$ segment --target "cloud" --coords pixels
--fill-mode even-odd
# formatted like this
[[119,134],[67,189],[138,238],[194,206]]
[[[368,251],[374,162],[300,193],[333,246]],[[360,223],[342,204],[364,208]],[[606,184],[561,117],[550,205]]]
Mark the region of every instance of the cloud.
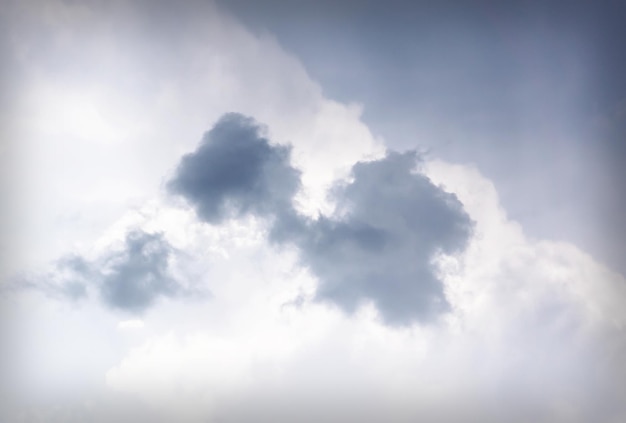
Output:
[[16,140],[15,173],[6,181],[21,180],[20,190],[12,185],[15,214],[9,226],[15,235],[10,244],[17,257],[7,260],[7,275],[50,262],[80,244],[90,244],[129,209],[161,196],[163,172],[175,167],[183,153],[193,151],[201,134],[225,112],[238,111],[269,125],[270,139],[279,144],[293,143],[292,160],[303,173],[298,207],[315,214],[329,183],[358,160],[382,150],[381,143],[360,120],[362,109],[358,104],[344,104],[328,99],[300,62],[269,36],[255,36],[210,2],[192,2],[166,11],[148,2],[117,2],[109,8],[94,0],[73,5],[61,0],[25,2],[14,2],[1,10],[8,23],[7,62],[15,61],[14,74],[19,76],[12,90],[19,95],[9,113],[9,138]]
[[418,156],[412,152],[402,154],[391,152],[385,158],[375,161],[357,163],[352,170],[353,181],[338,187],[333,193],[338,205],[336,215],[329,218],[323,216],[308,224],[306,233],[294,239],[301,253],[303,263],[309,266],[320,282],[316,296],[317,300],[330,301],[353,313],[363,301],[372,301],[388,324],[409,324],[416,321],[427,322],[449,309],[442,283],[437,277],[431,261],[439,253],[457,253],[463,249],[471,232],[471,222],[457,198],[436,186],[423,174],[412,172]]
[[6,285],[2,287],[2,291],[9,292],[16,292],[28,289],[36,290],[42,292],[51,298],[76,301],[88,297],[88,286],[95,276],[91,264],[81,256],[73,254],[68,254],[55,261],[51,270],[44,275],[38,274],[34,272],[11,279]]
[[122,248],[110,251],[91,261],[79,255],[69,255],[57,260],[53,271],[44,276],[32,276],[16,283],[11,287],[21,289],[27,288],[39,290],[52,297],[76,300],[85,299],[93,290],[100,300],[109,308],[137,314],[142,313],[152,306],[161,298],[172,298],[180,296],[198,297],[205,294],[189,287],[173,275],[171,264],[177,253],[161,233],[148,233],[137,228],[126,233]]
[[109,307],[132,312],[141,312],[148,308],[160,297],[173,297],[181,293],[182,289],[168,271],[168,262],[172,252],[172,248],[160,234],[148,234],[144,232],[138,231],[129,233],[125,240],[125,248],[122,252],[113,254],[105,259],[99,290],[102,299]]
[[196,151],[183,157],[177,169],[175,177],[169,182],[168,187],[172,193],[181,195],[193,205],[200,219],[215,225],[228,217],[237,217],[248,214],[253,214],[263,217],[279,215],[284,210],[291,210],[291,200],[300,185],[300,172],[289,164],[290,148],[282,146],[271,146],[267,140],[260,135],[261,128],[250,118],[234,113],[230,113],[223,116],[203,138],[202,142]]
[[438,253],[453,253],[461,251],[470,234],[471,222],[456,197],[443,191],[422,174],[411,172],[417,163],[417,154],[413,152],[402,154],[391,152],[380,160],[358,163],[352,167],[352,183],[337,184],[332,194],[338,208],[332,216],[321,215],[314,219],[298,214],[292,206],[292,200],[300,186],[300,172],[289,164],[289,147],[271,146],[260,134],[260,127],[250,118],[231,113],[223,116],[205,136],[196,151],[183,157],[168,187],[171,192],[182,196],[191,203],[200,219],[215,225],[228,217],[237,217],[249,214],[272,219],[269,238],[276,243],[291,243],[299,250],[302,263],[318,277],[319,283],[316,300],[332,302],[348,313],[353,313],[366,301],[372,301],[388,324],[409,324],[416,321],[427,322],[448,309],[442,283],[436,277],[431,261]]
[[[266,219],[229,219],[216,227],[199,222],[190,208],[171,210],[155,204],[153,222],[139,225],[145,233],[160,233],[173,245],[166,272],[182,285],[190,278],[178,278],[178,248],[195,257],[192,272],[211,285],[212,303],[168,301],[164,293],[156,297],[159,308],[143,316],[144,330],[118,330],[119,315],[89,303],[77,308],[28,292],[1,304],[2,355],[15,355],[19,360],[1,360],[4,378],[0,390],[11,393],[21,386],[25,401],[2,407],[12,399],[0,398],[1,420],[90,421],[288,421],[314,419],[349,421],[348,411],[378,420],[392,421],[405,410],[409,421],[452,421],[611,421],[624,421],[622,364],[624,334],[611,327],[623,324],[624,296],[608,288],[616,279],[584,254],[574,254],[571,246],[549,243],[539,247],[509,220],[497,218],[498,203],[485,202],[470,208],[470,202],[486,197],[469,172],[458,178],[469,186],[465,196],[458,195],[472,219],[491,230],[474,232],[464,259],[451,258],[441,278],[451,311],[440,325],[414,325],[408,328],[381,324],[372,300],[350,316],[326,302],[310,301],[320,283],[303,267],[298,248],[266,248]],[[332,182],[345,177],[354,163],[369,158],[376,141],[360,120],[360,107],[326,100],[298,63],[267,38],[258,39],[219,14],[209,15],[188,5],[165,12],[144,2],[119,2],[110,7],[88,2],[79,4],[43,2],[35,21],[10,20],[28,60],[20,71],[27,81],[18,91],[26,94],[17,120],[26,132],[15,133],[28,163],[20,168],[30,185],[19,186],[35,199],[17,222],[37,236],[20,237],[31,263],[48,262],[77,245],[91,245],[124,213],[143,214],[145,201],[157,195],[164,169],[174,169],[183,152],[192,151],[198,136],[226,110],[238,110],[268,124],[272,142],[293,142],[292,161],[302,172],[303,190],[316,189],[303,218],[300,214],[292,223],[304,223],[306,231],[287,226],[280,244],[314,232],[320,196]],[[84,282],[88,294],[101,299],[98,283],[107,264],[111,270],[126,260],[125,231],[114,231],[119,244],[113,249],[105,241],[103,254],[80,256],[99,277],[93,280],[67,266],[62,270]],[[352,220],[349,210],[341,214],[324,208],[321,217],[330,230]],[[55,31],[42,31],[39,43],[26,35],[41,22],[64,16]],[[378,245],[376,236],[361,236],[362,224],[346,225],[356,242]],[[106,392],[114,391],[111,402],[93,392],[106,378]],[[68,413],[59,413],[58,391],[67,398]],[[587,313],[599,322],[586,328]],[[302,291],[304,300],[296,307],[291,305]],[[588,305],[589,313],[581,312],[578,303]],[[111,203],[120,206],[103,216]]]
[[[440,259],[436,265],[451,311],[440,325],[391,326],[380,321],[370,304],[349,316],[324,303],[306,301],[298,306],[279,307],[275,298],[300,281],[275,269],[262,277],[254,277],[261,264],[239,259],[230,263],[231,272],[245,267],[249,273],[232,283],[241,284],[239,303],[230,303],[229,318],[216,321],[216,327],[152,338],[136,348],[107,373],[107,383],[115,392],[139,396],[150,410],[162,410],[164,419],[198,422],[210,419],[225,421],[356,421],[429,421],[458,422],[470,420],[526,422],[530,420],[544,422],[622,421],[624,416],[620,398],[624,391],[622,357],[626,315],[621,305],[626,298],[624,279],[570,244],[529,239],[518,224],[505,216],[492,183],[471,168],[430,161],[423,166],[425,174],[457,195],[463,205],[475,225],[467,246],[460,254]],[[403,179],[428,186],[423,175],[404,175],[413,159],[410,155],[391,155],[391,159],[362,164],[367,174],[377,167],[398,173],[400,181],[392,178],[382,187],[398,187]],[[341,234],[373,250],[386,247],[386,239],[359,235],[360,227],[341,230]],[[355,207],[346,205],[347,211],[318,225],[337,225],[338,220],[354,221]],[[343,190],[367,180],[359,171]],[[235,328],[228,322],[236,315],[245,320]],[[277,257],[270,253],[267,266],[276,266]],[[275,292],[267,292],[268,279],[276,283]],[[355,192],[344,202],[357,202]],[[395,160],[406,161],[404,170]],[[216,305],[224,300],[216,295]]]

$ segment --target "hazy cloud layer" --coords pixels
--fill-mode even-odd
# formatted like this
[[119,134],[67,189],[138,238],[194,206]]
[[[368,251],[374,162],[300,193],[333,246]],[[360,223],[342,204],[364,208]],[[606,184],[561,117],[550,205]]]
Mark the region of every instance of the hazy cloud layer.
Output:
[[56,261],[53,270],[49,272],[44,276],[38,275],[18,278],[12,283],[8,285],[8,289],[16,291],[24,289],[34,289],[44,293],[48,296],[53,298],[71,300],[80,300],[88,296],[88,292],[87,288],[91,281],[95,280],[91,263],[79,255],[69,254]]
[[416,153],[391,153],[377,161],[357,163],[352,170],[353,182],[337,185],[333,194],[338,207],[334,216],[320,216],[314,220],[297,214],[292,205],[292,198],[300,185],[299,172],[289,164],[289,148],[280,146],[270,146],[252,119],[235,114],[227,114],[204,137],[200,146],[194,153],[184,156],[169,187],[172,192],[183,196],[191,203],[202,220],[214,224],[229,216],[235,217],[250,213],[273,219],[269,239],[279,243],[291,243],[297,247],[303,264],[317,276],[319,283],[316,300],[333,302],[350,314],[366,301],[373,301],[386,323],[408,324],[414,321],[429,321],[448,308],[442,285],[435,275],[430,262],[438,252],[451,253],[461,250],[469,237],[471,224],[459,201],[431,183],[424,175],[412,173],[417,161]]
[[78,255],[68,255],[57,261],[54,271],[43,277],[39,276],[22,283],[20,287],[35,288],[51,296],[79,300],[88,296],[93,291],[107,307],[133,313],[141,313],[148,309],[161,297],[175,297],[182,294],[188,295],[194,293],[174,277],[171,271],[171,261],[176,251],[160,233],[148,233],[141,230],[127,232],[122,249],[110,252],[92,261]]

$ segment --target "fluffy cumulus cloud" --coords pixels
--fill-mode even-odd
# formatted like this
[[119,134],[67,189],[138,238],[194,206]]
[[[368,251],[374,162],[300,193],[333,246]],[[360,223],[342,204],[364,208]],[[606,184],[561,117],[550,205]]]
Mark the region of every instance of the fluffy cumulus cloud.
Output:
[[571,244],[529,238],[521,226],[507,217],[492,183],[471,167],[432,160],[415,153],[388,153],[360,120],[360,107],[330,101],[297,61],[267,35],[254,35],[207,2],[186,2],[182,5],[126,1],[77,3],[50,1],[12,2],[0,12],[9,26],[6,44],[20,93],[10,134],[20,142],[23,161],[15,180],[23,181],[17,203],[15,258],[3,274],[36,275],[16,279],[36,289],[3,290],[0,301],[0,421],[182,422],[342,421],[620,422],[625,420],[626,280]]
[[355,312],[364,301],[373,301],[387,322],[398,324],[432,320],[449,307],[440,282],[431,263],[437,254],[461,252],[470,233],[471,222],[456,197],[435,186],[424,174],[412,173],[417,164],[416,153],[391,153],[382,159],[354,164],[349,182],[336,184],[332,194],[336,209],[332,216],[321,215],[314,219],[299,214],[293,207],[293,198],[300,186],[300,172],[289,164],[289,147],[271,146],[252,119],[235,114],[224,115],[207,134],[196,151],[183,157],[174,177],[168,185],[171,191],[184,197],[193,205],[200,219],[217,225],[225,216],[255,215],[272,219],[271,240],[280,243],[291,243],[298,248],[302,262],[320,279],[316,299],[332,302],[348,312]]
[[204,137],[201,144],[196,151],[183,157],[177,169],[176,176],[167,184],[171,191],[184,197],[194,206],[200,219],[212,223],[218,223],[226,217],[236,217],[248,214],[254,214],[263,217],[280,215],[291,209],[292,198],[300,187],[300,172],[290,165],[290,148],[270,145],[267,139],[261,137],[257,124],[251,119],[238,114],[231,113],[222,117]]
[[425,175],[412,172],[416,165],[416,155],[412,153],[400,154],[391,151],[386,158],[375,161],[357,163],[352,170],[352,181],[338,186],[333,193],[338,206],[336,215],[329,218],[322,216],[309,224],[307,230],[296,242],[302,252],[303,260],[321,280],[316,298],[333,301],[346,310],[354,311],[364,300],[373,301],[387,323],[408,324],[414,321],[428,322],[449,309],[442,283],[435,273],[432,262],[436,255],[458,253],[463,249],[471,231],[471,222],[457,198],[434,185]]
[[[476,226],[462,253],[438,257],[435,268],[451,310],[437,325],[388,326],[380,317],[385,312],[367,304],[350,316],[318,302],[309,284],[316,275],[273,273],[274,287],[269,290],[262,275],[245,283],[248,295],[262,299],[253,307],[239,305],[246,322],[225,336],[200,329],[180,336],[159,336],[137,347],[107,374],[107,382],[116,392],[140,395],[149,410],[164,409],[164,421],[179,415],[191,423],[209,417],[221,421],[381,421],[413,421],[417,418],[456,423],[470,418],[488,422],[502,421],[583,422],[592,419],[615,423],[625,416],[619,402],[624,390],[620,358],[626,350],[623,342],[626,316],[620,306],[626,298],[624,277],[603,267],[583,252],[568,244],[528,239],[518,224],[506,218],[492,184],[472,168],[438,162],[424,163],[424,173],[456,194]],[[301,302],[276,302],[278,292],[305,293]],[[271,263],[279,259],[276,255],[267,257]],[[297,256],[287,260],[297,264]]]

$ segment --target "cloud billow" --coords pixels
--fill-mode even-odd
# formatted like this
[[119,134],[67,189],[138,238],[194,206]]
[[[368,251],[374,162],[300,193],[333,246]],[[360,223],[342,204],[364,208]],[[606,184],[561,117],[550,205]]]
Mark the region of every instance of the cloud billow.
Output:
[[101,281],[99,285],[99,292],[102,299],[107,305],[113,308],[134,312],[141,312],[150,307],[160,297],[173,297],[181,292],[182,288],[170,274],[168,266],[173,247],[159,234],[151,234],[140,231],[133,231],[128,234],[125,241],[125,249],[121,252],[109,256],[103,264],[105,269],[101,276]]
[[89,297],[92,292],[109,308],[134,314],[141,314],[155,304],[159,299],[167,297],[190,296],[200,297],[204,294],[185,285],[172,274],[171,261],[176,251],[160,233],[148,233],[139,229],[130,231],[126,234],[122,250],[111,251],[93,260],[89,260],[79,255],[68,255],[58,260],[53,272],[41,277],[27,278],[14,287],[36,289],[52,297],[79,300]]
[[252,214],[267,218],[270,222],[269,238],[276,243],[289,243],[298,249],[302,264],[309,268],[319,281],[315,300],[331,302],[350,314],[366,301],[372,301],[387,324],[398,325],[431,321],[449,308],[441,282],[437,277],[431,262],[436,253],[455,253],[464,248],[471,232],[472,223],[457,198],[436,186],[424,175],[412,172],[418,161],[416,152],[400,153],[390,152],[380,160],[358,163],[352,167],[352,182],[337,185],[333,193],[338,208],[334,214],[313,219],[297,214],[292,205],[292,200],[300,185],[300,172],[289,164],[290,149],[282,146],[271,146],[252,119],[236,114],[227,114],[205,136],[196,151],[183,157],[173,178],[168,185],[171,192],[182,196],[194,207],[200,219],[215,225],[226,218]]
[[168,191],[186,198],[195,209],[199,218],[205,222],[216,224],[229,217],[238,217],[248,214],[271,217],[291,209],[291,199],[300,187],[300,172],[289,164],[290,147],[270,145],[267,139],[260,136],[260,129],[253,120],[238,114],[231,113],[223,116],[210,131],[205,134],[200,145],[196,151],[183,157],[172,180],[168,184]]
[[387,324],[409,324],[414,321],[428,322],[449,308],[441,282],[435,275],[431,260],[438,252],[453,253],[463,249],[471,231],[471,221],[454,195],[445,192],[423,175],[411,173],[417,158],[415,153],[392,153],[377,161],[357,163],[352,170],[353,181],[338,188],[334,193],[338,206],[337,216],[318,219],[309,223],[307,234],[297,240],[302,259],[319,278],[319,285],[316,296],[318,300],[331,301],[347,311],[353,311],[363,301],[372,301]]

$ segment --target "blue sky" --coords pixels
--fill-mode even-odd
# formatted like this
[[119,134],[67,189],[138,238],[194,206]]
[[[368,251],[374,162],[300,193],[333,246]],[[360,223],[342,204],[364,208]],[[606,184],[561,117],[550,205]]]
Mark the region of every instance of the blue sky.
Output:
[[[495,182],[509,214],[522,222],[531,235],[580,243],[622,271],[625,250],[622,214],[611,211],[625,198],[619,183],[624,148],[619,115],[626,95],[623,77],[626,61],[622,47],[624,7],[617,2],[496,2],[482,1],[460,3],[412,2],[254,2],[233,0],[220,3],[224,8],[233,12],[258,33],[268,32],[299,57],[327,94],[344,101],[357,101],[364,105],[363,120],[395,148],[411,148],[417,144],[451,160],[474,163]],[[613,130],[605,128],[607,119]]]

